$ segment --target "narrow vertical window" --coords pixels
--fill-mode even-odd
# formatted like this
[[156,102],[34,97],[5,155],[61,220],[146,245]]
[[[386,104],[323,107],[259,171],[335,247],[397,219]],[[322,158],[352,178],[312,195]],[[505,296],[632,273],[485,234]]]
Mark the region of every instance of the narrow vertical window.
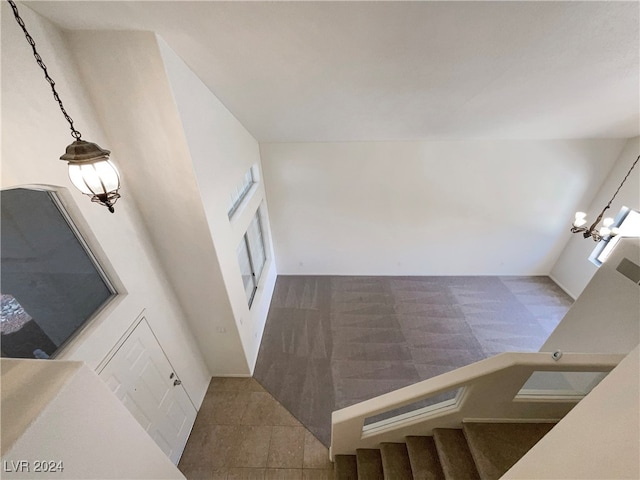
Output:
[[263,236],[258,209],[238,247],[237,254],[244,287],[248,304],[250,307],[257,290],[260,278],[266,262],[266,256]]
[[244,289],[249,304],[250,306],[256,288],[256,284],[247,243],[246,235],[245,235],[239,245],[237,252]]

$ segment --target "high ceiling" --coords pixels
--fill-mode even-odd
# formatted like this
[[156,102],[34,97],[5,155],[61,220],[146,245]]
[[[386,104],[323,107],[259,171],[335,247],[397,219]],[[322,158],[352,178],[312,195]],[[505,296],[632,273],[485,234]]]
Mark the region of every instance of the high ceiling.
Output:
[[474,138],[519,139],[630,137],[639,135],[639,2],[253,2],[173,1],[155,2],[45,1],[26,4],[63,28],[150,30],[162,36],[211,90],[260,142],[365,141]]

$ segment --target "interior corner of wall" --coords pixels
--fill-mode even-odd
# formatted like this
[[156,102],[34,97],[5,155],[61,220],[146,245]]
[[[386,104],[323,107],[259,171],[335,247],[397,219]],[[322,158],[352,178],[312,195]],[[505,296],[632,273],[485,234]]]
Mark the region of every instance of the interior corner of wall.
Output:
[[565,285],[564,286],[563,282],[556,277],[552,271],[549,275],[549,278],[568,295],[575,301],[579,295],[580,294],[577,294]]

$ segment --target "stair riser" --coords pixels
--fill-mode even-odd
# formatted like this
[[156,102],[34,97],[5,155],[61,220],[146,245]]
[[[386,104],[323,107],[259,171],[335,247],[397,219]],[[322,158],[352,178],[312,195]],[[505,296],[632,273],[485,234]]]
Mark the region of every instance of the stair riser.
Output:
[[510,423],[466,423],[462,429],[435,429],[432,437],[411,436],[406,438],[406,443],[381,443],[379,449],[359,449],[356,455],[337,455],[335,459],[335,480],[480,480],[497,480],[552,428],[554,424]]

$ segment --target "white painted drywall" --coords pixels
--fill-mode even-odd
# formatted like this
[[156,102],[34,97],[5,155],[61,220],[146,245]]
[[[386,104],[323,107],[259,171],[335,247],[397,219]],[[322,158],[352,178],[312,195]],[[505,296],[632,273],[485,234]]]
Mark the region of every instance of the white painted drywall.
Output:
[[454,275],[548,275],[567,239],[564,234],[577,206],[589,202],[624,146],[625,140],[482,141],[261,144],[266,190],[270,204],[274,246],[279,274]]
[[[191,154],[191,139],[186,137],[156,36],[150,32],[80,31],[67,34],[87,87],[112,141],[112,148],[119,151],[121,168],[127,176],[127,183],[139,209],[168,280],[175,291],[207,365],[211,375],[247,375],[251,373],[222,271],[222,260],[236,252],[218,252],[208,222],[207,191],[199,187]],[[215,138],[228,139],[234,135],[228,124],[217,124],[218,130],[207,131],[203,122],[198,131],[213,146],[217,145]],[[209,152],[214,155],[224,154],[213,147]],[[220,188],[215,184],[206,188]]]
[[[176,468],[123,405],[91,369],[81,362],[10,359],[2,359],[2,453],[3,467],[2,478],[28,479],[48,478],[83,479],[185,479],[180,471]],[[59,461],[64,469],[60,472],[35,472],[36,461],[53,461],[57,469]],[[21,461],[28,461],[29,472],[19,471],[15,466]],[[5,428],[12,432],[11,437],[5,437]]]
[[557,425],[501,478],[510,479],[640,479],[640,422],[638,405],[640,401],[639,381],[640,375],[639,367],[640,361],[639,349],[635,348],[608,376]]
[[[598,268],[587,259],[595,246],[594,242],[576,234],[565,233],[569,240],[551,271],[551,277],[570,295],[575,299],[579,296]],[[640,136],[628,140],[608,175],[592,201],[577,204],[576,210],[588,213],[588,218],[593,222],[609,201],[624,178],[633,163],[640,153]],[[615,217],[623,205],[636,210],[640,210],[640,164],[636,166],[615,199],[605,216]],[[573,215],[566,220],[573,221]]]
[[32,11],[24,4],[19,5],[20,11],[56,84],[65,106],[84,138],[113,151],[112,157],[122,173],[122,199],[117,202],[115,214],[110,214],[105,208],[92,203],[72,186],[68,178],[66,165],[58,159],[72,139],[67,125],[51,95],[51,91],[35,61],[31,51],[7,4],[2,3],[1,49],[2,57],[2,189],[23,185],[42,184],[63,187],[63,199],[84,236],[123,294],[103,311],[65,350],[60,358],[85,361],[95,369],[145,308],[145,315],[195,406],[199,407],[208,386],[210,375],[186,320],[186,316],[158,259],[139,209],[134,200],[133,183],[122,154],[135,145],[108,137],[103,127],[105,119],[94,110],[66,39],[58,28]]
[[[276,272],[273,251],[271,247],[269,217],[261,174],[262,169],[258,143],[240,123],[164,41],[158,37],[160,49],[187,141],[207,221],[215,247],[221,272],[250,368],[253,372],[275,282]],[[237,255],[238,246],[258,208],[260,212],[267,259],[260,281],[259,288],[249,309],[242,281]],[[230,221],[227,212],[229,197],[251,166],[257,167],[257,184]]]
[[622,259],[626,258],[640,266],[640,238],[621,238],[606,261],[600,267],[540,350],[552,352],[558,349],[567,352],[618,353],[626,354],[635,348],[640,341],[640,286],[629,279],[616,270]]

